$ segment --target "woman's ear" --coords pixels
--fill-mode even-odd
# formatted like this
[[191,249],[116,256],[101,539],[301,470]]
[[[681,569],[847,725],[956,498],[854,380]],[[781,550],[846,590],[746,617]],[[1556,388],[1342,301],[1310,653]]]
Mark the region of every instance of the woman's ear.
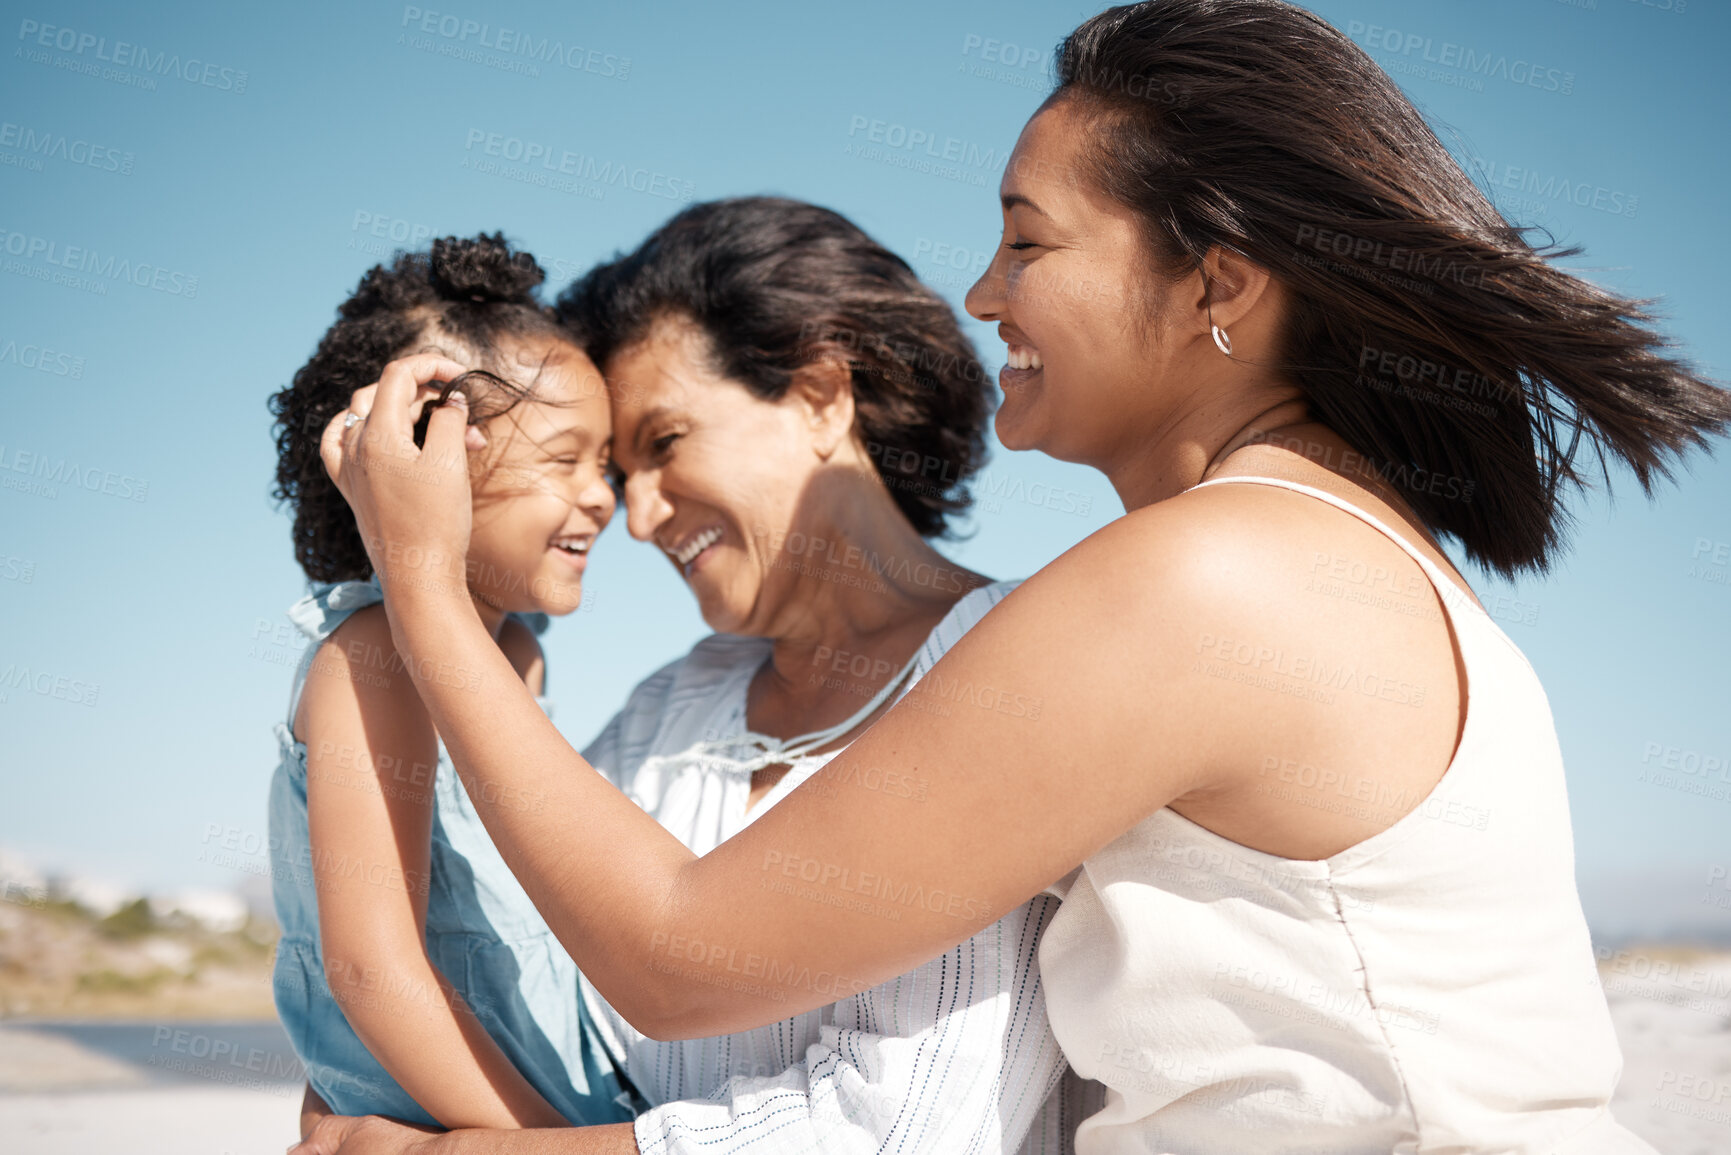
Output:
[[1199,290],[1194,301],[1197,325],[1204,334],[1209,333],[1211,325],[1229,329],[1249,315],[1263,299],[1271,279],[1267,270],[1242,255],[1216,245],[1210,250],[1197,270]]
[[805,365],[796,371],[787,395],[811,429],[813,449],[821,459],[828,460],[852,435],[855,414],[851,371],[845,362],[833,357]]

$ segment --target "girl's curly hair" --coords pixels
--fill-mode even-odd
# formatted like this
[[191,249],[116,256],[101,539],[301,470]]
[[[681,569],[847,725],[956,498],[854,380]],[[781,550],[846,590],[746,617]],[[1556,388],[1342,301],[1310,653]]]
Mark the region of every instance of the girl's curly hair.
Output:
[[481,423],[508,410],[528,393],[500,375],[496,348],[502,340],[548,338],[569,343],[570,337],[535,296],[545,274],[529,252],[513,251],[500,232],[468,238],[446,237],[434,241],[429,252],[398,253],[389,266],[373,266],[338,310],[338,321],[325,333],[311,359],[294,374],[291,384],[270,398],[278,455],[274,497],[294,507],[293,536],[297,561],[312,581],[365,580],[373,571],[352,512],[326,472],[319,451],[320,436],[332,418],[347,408],[352,392],[378,380],[388,361],[431,347],[480,367],[445,385],[441,400],[459,387],[471,398],[470,423]]

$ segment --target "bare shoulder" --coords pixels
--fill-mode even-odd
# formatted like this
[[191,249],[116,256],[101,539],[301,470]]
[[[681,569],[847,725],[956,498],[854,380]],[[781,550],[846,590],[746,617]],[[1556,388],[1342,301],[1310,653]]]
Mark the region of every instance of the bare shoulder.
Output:
[[1032,577],[1011,596],[1021,601],[1080,600],[1109,602],[1117,613],[1169,617],[1174,610],[1189,618],[1202,611],[1228,610],[1237,599],[1264,600],[1286,570],[1302,571],[1324,539],[1333,540],[1341,515],[1318,502],[1299,506],[1290,495],[1264,486],[1235,485],[1188,492],[1128,513],[1096,531]]
[[295,720],[295,734],[305,740],[308,721],[313,717],[361,711],[373,717],[384,713],[411,722],[428,717],[410,674],[393,641],[386,611],[382,603],[355,611],[322,642],[312,661]]
[[[1274,486],[1238,483],[1193,490],[1126,515],[1080,543],[1005,599],[1003,629],[1035,631],[1041,621],[1063,620],[1064,630],[1045,633],[1046,649],[1063,644],[1102,676],[1091,692],[1115,702],[1119,717],[1098,721],[1139,733],[1143,760],[1152,746],[1191,763],[1175,782],[1172,808],[1227,838],[1269,853],[1296,858],[1321,858],[1341,851],[1399,819],[1402,808],[1363,814],[1325,813],[1322,801],[1268,790],[1266,778],[1294,766],[1326,769],[1331,780],[1372,781],[1379,797],[1420,800],[1447,769],[1458,737],[1464,701],[1464,671],[1440,595],[1418,563],[1384,533],[1322,500]],[[1155,696],[1180,729],[1147,733]]]
[[374,604],[355,611],[326,638],[315,658],[314,665],[339,665],[385,670],[402,667],[391,633],[385,607],[381,604]]
[[[1313,587],[1332,580],[1363,586],[1373,599],[1388,595],[1421,600],[1434,588],[1420,565],[1392,538],[1354,515],[1312,496],[1268,484],[1242,483],[1193,489],[1133,512],[1102,528],[1072,551],[1073,577],[1141,584],[1135,575],[1156,581],[1163,597],[1195,597],[1216,604],[1249,594],[1257,600],[1315,591]],[[1448,558],[1421,532],[1369,492],[1321,472],[1305,481],[1375,517],[1466,589]]]
[[[1241,738],[1221,745],[1230,752],[1211,788],[1174,801],[1173,809],[1224,837],[1284,858],[1319,859],[1332,856],[1389,827],[1429,793],[1449,767],[1465,720],[1465,666],[1442,593],[1412,555],[1384,531],[1326,501],[1277,486],[1243,482],[1192,491],[1170,501],[1165,534],[1198,546],[1179,583],[1205,612],[1196,622],[1193,674],[1215,687],[1216,714]],[[1391,505],[1339,478],[1319,478],[1316,487],[1369,514],[1440,568],[1447,577],[1455,577],[1445,555]],[[1350,783],[1353,796],[1378,802],[1343,806],[1327,784]]]

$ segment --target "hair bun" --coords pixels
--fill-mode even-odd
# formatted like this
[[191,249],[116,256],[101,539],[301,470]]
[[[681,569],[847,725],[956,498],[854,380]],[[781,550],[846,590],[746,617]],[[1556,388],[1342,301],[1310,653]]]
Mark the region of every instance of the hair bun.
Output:
[[432,242],[428,279],[435,291],[446,300],[535,304],[533,292],[544,281],[545,273],[531,255],[525,252],[513,252],[500,231],[471,238],[443,237]]

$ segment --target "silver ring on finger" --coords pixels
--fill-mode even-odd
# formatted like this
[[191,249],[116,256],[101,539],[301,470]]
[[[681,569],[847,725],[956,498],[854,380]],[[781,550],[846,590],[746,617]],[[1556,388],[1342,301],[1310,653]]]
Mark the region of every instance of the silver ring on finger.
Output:
[[343,426],[345,430],[352,427],[363,419],[360,415],[350,411],[346,417]]

